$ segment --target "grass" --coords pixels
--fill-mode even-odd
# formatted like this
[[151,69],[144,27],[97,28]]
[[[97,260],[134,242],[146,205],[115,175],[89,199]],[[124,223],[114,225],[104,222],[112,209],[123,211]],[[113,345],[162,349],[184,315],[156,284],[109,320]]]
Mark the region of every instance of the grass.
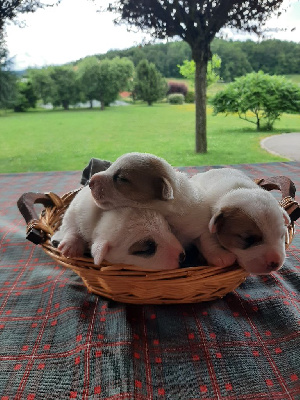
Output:
[[[233,116],[213,115],[208,108],[208,153],[203,155],[194,153],[195,141],[194,126],[195,112],[194,105],[190,104],[179,106],[164,104],[156,104],[151,107],[144,105],[136,105],[124,107],[111,107],[102,112],[98,110],[32,111],[25,113],[8,113],[0,118],[0,173],[36,171],[69,170],[82,170],[92,157],[114,160],[123,153],[135,151],[153,153],[164,158],[175,166],[212,165],[269,162],[286,160],[268,153],[260,148],[260,139],[270,135],[269,131],[256,133],[254,126]],[[300,115],[284,115],[280,121],[275,124],[275,134],[300,130]]]
[[293,83],[298,85],[299,87],[300,85],[300,74],[293,74],[291,75],[285,75],[285,77],[293,82]]

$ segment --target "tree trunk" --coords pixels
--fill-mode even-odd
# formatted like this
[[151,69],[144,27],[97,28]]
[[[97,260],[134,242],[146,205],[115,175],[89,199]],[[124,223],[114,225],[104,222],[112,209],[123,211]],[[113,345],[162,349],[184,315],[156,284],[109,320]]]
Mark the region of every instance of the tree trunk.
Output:
[[196,153],[207,153],[207,143],[206,120],[206,92],[207,86],[206,82],[207,66],[208,60],[207,62],[206,57],[201,57],[201,60],[195,60],[195,98],[196,128],[195,136],[196,142],[195,147]]
[[257,124],[256,122],[257,127],[257,131],[260,131],[260,120],[261,119],[257,118]]
[[105,105],[104,101],[101,101],[101,110],[103,111],[105,109]]

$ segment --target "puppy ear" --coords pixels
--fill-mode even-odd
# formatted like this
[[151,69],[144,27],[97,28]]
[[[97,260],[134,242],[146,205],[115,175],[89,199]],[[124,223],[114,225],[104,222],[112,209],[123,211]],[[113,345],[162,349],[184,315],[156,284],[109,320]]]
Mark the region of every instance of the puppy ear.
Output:
[[92,244],[91,251],[92,256],[94,259],[94,264],[99,266],[105,257],[109,249],[109,242],[106,240],[102,239],[98,239],[97,241]]
[[174,199],[174,196],[173,189],[170,183],[166,178],[162,177],[161,197],[162,199],[163,200],[170,200]]
[[282,209],[283,213],[284,222],[287,227],[291,222],[289,215],[286,211],[287,210]]
[[222,210],[214,214],[210,221],[208,226],[210,233],[216,233],[218,230],[220,224],[223,220],[224,219],[224,215],[222,211]]

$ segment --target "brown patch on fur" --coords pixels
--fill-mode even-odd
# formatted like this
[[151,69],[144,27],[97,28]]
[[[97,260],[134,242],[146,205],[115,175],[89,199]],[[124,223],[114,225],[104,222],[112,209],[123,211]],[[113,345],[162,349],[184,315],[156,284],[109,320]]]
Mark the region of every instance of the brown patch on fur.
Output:
[[216,227],[216,232],[221,245],[227,249],[231,249],[236,248],[245,249],[262,243],[263,237],[262,232],[254,221],[244,212],[238,208],[226,207],[220,211],[222,212],[217,217],[215,221]]
[[153,240],[148,238],[148,239],[141,240],[131,245],[128,251],[128,254],[135,255],[142,257],[150,257],[152,256],[156,253],[157,245]]
[[119,192],[129,199],[142,202],[157,199],[162,200],[166,199],[164,194],[168,189],[169,184],[168,180],[164,179],[160,170],[160,168],[155,168],[145,165],[140,165],[139,167],[133,166],[121,168],[118,169],[113,176],[114,185]]

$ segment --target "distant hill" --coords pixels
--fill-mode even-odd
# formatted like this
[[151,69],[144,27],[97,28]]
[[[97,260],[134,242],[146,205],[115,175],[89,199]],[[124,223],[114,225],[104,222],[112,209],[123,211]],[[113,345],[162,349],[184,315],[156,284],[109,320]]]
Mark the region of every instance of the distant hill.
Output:
[[[266,73],[284,75],[300,73],[300,43],[276,40],[267,40],[257,43],[250,40],[244,41],[228,41],[221,39],[215,39],[211,44],[212,53],[216,53],[221,57],[222,61],[220,72],[221,78],[226,81],[230,81],[237,77],[249,72],[262,70]],[[123,50],[111,50],[104,54],[99,54],[95,56],[100,59],[119,57],[127,57],[132,60],[136,67],[139,61],[145,58],[150,62],[153,62],[161,73],[166,77],[181,78],[177,64],[182,64],[185,59],[191,60],[191,51],[189,45],[181,40],[164,44],[149,44],[142,46],[138,46]],[[77,60],[73,65],[75,65],[81,60]]]
[[17,70],[13,71],[15,75],[16,74],[18,76],[22,76],[26,73],[26,69],[24,70]]

